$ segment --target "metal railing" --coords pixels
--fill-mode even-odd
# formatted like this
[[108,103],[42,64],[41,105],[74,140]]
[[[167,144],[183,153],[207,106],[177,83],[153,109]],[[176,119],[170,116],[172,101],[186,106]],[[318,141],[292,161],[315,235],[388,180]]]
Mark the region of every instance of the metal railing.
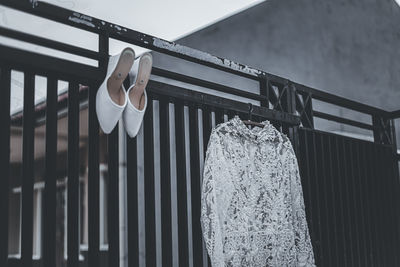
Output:
[[[64,105],[68,110],[68,214],[67,266],[77,266],[79,262],[79,112],[81,99],[87,99],[89,115],[88,168],[89,197],[88,266],[101,266],[99,243],[99,127],[94,106],[97,89],[105,74],[109,52],[109,42],[111,38],[256,81],[259,83],[259,94],[194,77],[154,67],[151,74],[169,79],[207,88],[252,100],[260,101],[260,106],[253,106],[252,114],[254,120],[271,120],[277,128],[288,134],[297,152],[304,179],[310,211],[307,216],[313,233],[321,230],[321,217],[329,215],[316,204],[321,198],[329,204],[332,199],[322,197],[324,189],[319,188],[317,174],[323,172],[316,163],[322,150],[315,140],[328,140],[327,145],[347,143],[342,148],[332,149],[321,163],[330,166],[332,173],[322,177],[333,179],[341,175],[331,166],[345,167],[355,173],[355,167],[343,160],[335,164],[333,156],[342,156],[357,163],[359,168],[367,164],[378,171],[391,166],[398,155],[393,152],[396,147],[394,119],[399,117],[399,111],[390,112],[305,86],[245,65],[142,33],[70,10],[39,1],[22,1],[0,0],[1,5],[87,31],[98,35],[98,52],[6,28],[0,26],[0,35],[99,61],[97,67],[0,45],[1,92],[0,105],[0,148],[10,148],[10,123],[23,125],[21,260],[22,266],[32,266],[32,225],[33,207],[34,129],[37,121],[45,116],[46,132],[46,141],[44,205],[43,262],[45,267],[55,266],[56,185],[57,131],[58,109],[57,80],[69,81],[68,94]],[[247,116],[250,106],[246,103],[151,80],[148,85],[149,104],[145,116],[140,141],[136,138],[127,140],[128,210],[128,247],[129,266],[139,266],[138,206],[144,205],[145,214],[145,260],[148,266],[155,266],[156,254],[156,240],[162,240],[162,266],[172,266],[173,251],[171,240],[173,227],[178,227],[178,259],[180,266],[188,266],[189,260],[196,266],[210,266],[206,259],[199,222],[201,164],[212,126],[236,115]],[[109,188],[108,203],[108,266],[119,266],[118,163],[118,127],[107,138]],[[372,243],[374,239],[367,234],[369,228],[373,226],[377,237],[381,231],[394,230],[394,237],[390,244],[398,246],[398,228],[395,224],[381,225],[373,219],[350,240],[344,235],[334,241],[337,248],[344,243],[360,245],[356,238],[367,237],[372,248],[364,251],[357,247],[359,253],[345,260],[346,267],[364,263],[369,267],[369,260],[357,261],[356,257],[369,252],[372,263],[388,256],[387,266],[398,260],[393,248],[386,254],[374,255]],[[374,146],[350,138],[328,137],[313,128],[316,117],[372,131],[374,136]],[[11,70],[24,71],[24,106],[22,114],[10,117],[10,84]],[[313,99],[356,111],[372,117],[372,124],[364,123],[313,110]],[[2,149],[0,153],[0,173],[5,174],[0,180],[1,214],[8,214],[8,202],[10,155],[10,149]],[[34,97],[34,75],[47,77],[47,98],[44,112],[35,112]],[[398,198],[393,192],[398,192],[398,170],[392,169],[387,175],[389,181],[384,188],[394,190],[390,195],[392,209],[388,209],[384,216],[392,215],[398,220],[397,208],[399,203]],[[0,221],[0,266],[8,266],[8,216],[1,216]],[[156,237],[155,192],[155,174],[153,170],[160,167],[161,217],[162,237]],[[333,265],[324,256],[331,246],[321,234],[312,234],[317,260],[323,266]],[[155,117],[159,120],[160,157],[167,160],[175,150],[176,164],[163,160],[155,167]],[[372,184],[363,186],[366,191],[356,191],[360,201],[374,193],[371,189],[379,177],[366,173]],[[145,198],[144,204],[138,198],[139,183],[138,168],[139,158],[143,158],[143,174],[145,178],[142,182]],[[389,199],[381,192],[375,199],[373,212],[379,212],[379,205],[388,205]],[[340,205],[334,209],[347,209],[345,204],[354,205],[350,193],[343,194]],[[358,155],[365,151],[370,151],[365,160],[351,158],[346,151],[353,151]],[[171,168],[176,169],[177,187],[175,193],[171,191]],[[372,153],[379,149],[387,162],[375,163]],[[177,205],[177,226],[171,224],[171,205]],[[344,214],[341,219],[351,226],[353,217]],[[172,146],[169,129],[173,129],[177,142]],[[370,209],[362,205],[363,215],[371,217]],[[345,172],[346,177],[361,180],[361,176]],[[348,190],[348,187],[338,184],[334,190]],[[177,194],[177,203],[171,203],[172,194]],[[145,147],[146,151],[139,153],[139,146]],[[336,249],[338,258],[342,256],[340,249]],[[188,186],[191,190],[191,195],[185,194]],[[171,104],[175,115],[170,117]],[[331,225],[322,223],[327,231]],[[154,107],[157,103],[159,110],[157,114]],[[190,166],[189,181],[186,172]],[[189,246],[190,241],[192,250],[190,259]],[[184,157],[188,149],[190,158]],[[310,144],[314,151],[307,151]],[[329,247],[322,250],[322,244]],[[189,241],[189,231],[192,237]]]

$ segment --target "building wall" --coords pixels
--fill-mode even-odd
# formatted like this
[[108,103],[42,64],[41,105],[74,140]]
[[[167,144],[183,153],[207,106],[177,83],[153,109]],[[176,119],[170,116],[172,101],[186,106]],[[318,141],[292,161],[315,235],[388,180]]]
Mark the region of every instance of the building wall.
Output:
[[[394,0],[366,0],[362,1],[342,0],[319,1],[315,0],[270,0],[179,40],[178,43],[237,61],[284,77],[296,82],[391,111],[400,108],[400,8]],[[168,57],[155,53],[155,65],[175,70],[228,84],[232,84],[236,87],[248,90],[257,91],[257,84],[235,79],[222,73],[201,68],[201,75],[198,74],[200,67],[193,64],[179,62]],[[350,111],[316,103],[316,108],[338,115],[371,123],[370,118]],[[317,126],[332,131],[349,131],[363,134],[367,132],[340,125],[317,121]]]

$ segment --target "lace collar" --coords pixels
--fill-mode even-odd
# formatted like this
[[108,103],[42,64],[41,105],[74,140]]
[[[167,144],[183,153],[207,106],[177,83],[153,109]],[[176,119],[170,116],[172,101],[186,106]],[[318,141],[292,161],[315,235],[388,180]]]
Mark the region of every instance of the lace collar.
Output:
[[255,126],[255,127],[250,129],[240,118],[238,115],[236,115],[228,122],[231,122],[232,126],[237,127],[235,128],[239,130],[244,133],[245,133],[250,136],[255,136],[259,135],[267,128],[269,128],[266,126],[271,126],[270,122],[267,120],[260,122],[265,126],[263,127]]
[[235,135],[245,137],[254,141],[261,141],[265,140],[278,141],[283,141],[280,132],[272,125],[270,121],[265,120],[260,123],[264,125],[264,127],[260,127],[256,126],[250,130],[243,122],[237,114],[233,118],[226,122],[221,124],[221,130],[224,130],[230,132]]

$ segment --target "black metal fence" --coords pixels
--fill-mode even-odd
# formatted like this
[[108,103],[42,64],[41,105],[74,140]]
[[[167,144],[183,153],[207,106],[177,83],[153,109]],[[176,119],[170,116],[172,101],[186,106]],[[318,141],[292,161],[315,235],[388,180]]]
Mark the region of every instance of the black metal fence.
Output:
[[309,221],[310,232],[316,254],[316,261],[318,266],[399,266],[399,255],[398,251],[400,246],[398,235],[399,223],[397,218],[399,189],[398,172],[397,163],[393,157],[393,151],[391,146],[383,145],[308,129],[301,129],[299,133],[301,151],[299,159],[306,206],[309,207],[306,211]]
[[[257,94],[209,81],[153,67],[153,75],[211,89],[261,102],[252,111],[254,120],[270,120],[279,129],[289,135],[296,150],[300,166],[308,221],[318,266],[399,266],[400,233],[399,228],[399,181],[398,158],[393,120],[399,117],[399,112],[389,112],[307,87],[256,69],[169,42],[91,17],[45,3],[36,2],[1,0],[0,4],[12,8],[97,34],[99,39],[98,52],[66,44],[6,28],[0,27],[1,35],[96,60],[100,67],[96,67],[0,45],[1,92],[0,105],[0,174],[1,205],[0,228],[0,266],[56,266],[56,238],[57,116],[60,105],[57,93],[57,80],[68,81],[68,134],[67,231],[66,266],[118,266],[120,258],[118,184],[119,170],[118,127],[107,138],[108,193],[107,198],[107,220],[108,248],[105,253],[100,250],[99,164],[100,138],[94,103],[97,89],[106,70],[110,38],[137,45],[259,82],[261,92]],[[200,223],[200,203],[201,171],[208,139],[213,126],[230,118],[234,115],[247,116],[249,104],[152,80],[147,87],[149,102],[141,131],[136,139],[127,139],[128,266],[156,266],[158,260],[165,266],[210,266],[202,239]],[[22,175],[21,250],[20,258],[11,260],[8,256],[8,245],[10,173],[10,128],[12,119],[10,115],[10,91],[11,69],[24,72],[24,96],[23,113],[19,116],[23,129]],[[46,135],[43,212],[43,256],[37,260],[32,260],[33,242],[34,130],[40,118],[45,115]],[[84,260],[80,259],[79,224],[79,116],[82,100],[88,100],[88,253]],[[374,143],[314,130],[315,117],[370,130],[374,136]],[[314,99],[366,114],[372,118],[372,125],[313,110],[312,104]],[[34,102],[35,75],[47,77],[47,97],[44,112],[37,112]]]

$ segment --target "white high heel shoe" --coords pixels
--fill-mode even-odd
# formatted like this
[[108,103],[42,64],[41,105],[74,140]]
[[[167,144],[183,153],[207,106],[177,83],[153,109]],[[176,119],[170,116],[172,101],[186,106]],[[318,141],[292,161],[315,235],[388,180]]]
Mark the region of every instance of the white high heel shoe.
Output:
[[141,126],[147,104],[147,96],[145,88],[147,84],[150,77],[152,66],[152,57],[150,53],[144,53],[140,58],[136,59],[131,70],[129,74],[132,84],[127,92],[128,103],[123,113],[123,120],[126,131],[131,138],[136,136]]
[[99,88],[96,97],[96,111],[100,126],[104,133],[109,134],[114,128],[120,119],[128,101],[128,96],[123,85],[123,81],[127,76],[133,64],[135,56],[135,52],[130,48],[125,48],[121,53],[110,57],[108,63],[107,74],[103,82]]

